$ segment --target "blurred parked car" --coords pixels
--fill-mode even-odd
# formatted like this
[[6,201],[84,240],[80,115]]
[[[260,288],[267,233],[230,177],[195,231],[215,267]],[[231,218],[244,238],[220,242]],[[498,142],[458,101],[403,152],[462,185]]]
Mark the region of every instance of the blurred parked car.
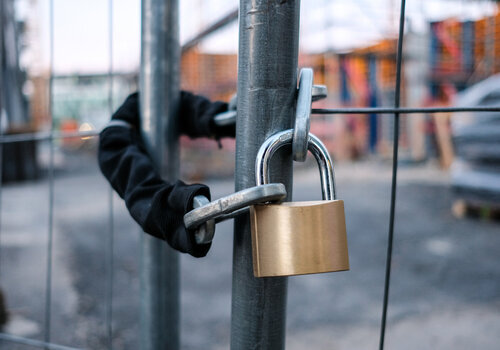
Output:
[[[458,198],[462,199],[471,204],[486,205],[500,208],[500,112],[472,112],[468,113],[455,113],[452,117],[452,134],[457,157],[453,164],[451,171],[453,188]],[[500,73],[486,79],[459,93],[456,98],[455,107],[477,107],[500,106]]]

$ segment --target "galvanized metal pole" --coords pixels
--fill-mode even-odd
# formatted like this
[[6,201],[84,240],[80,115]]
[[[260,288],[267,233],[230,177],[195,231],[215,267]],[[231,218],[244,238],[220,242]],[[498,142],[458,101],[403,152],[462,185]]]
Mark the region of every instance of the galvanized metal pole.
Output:
[[[296,93],[299,27],[300,0],[282,1],[269,0],[265,1],[247,0],[240,0],[238,84],[238,107],[236,155],[236,191],[255,185],[255,160],[258,149],[264,140],[273,133],[292,127],[294,120],[294,100]],[[231,338],[231,349],[284,349],[285,341],[287,278],[262,278],[258,279],[253,277],[250,227],[248,215],[236,218],[234,243]],[[274,156],[271,180],[286,184],[289,199],[291,198],[292,170],[291,148]]]
[[[3,97],[4,91],[3,93],[4,86],[3,75],[5,51],[3,42],[5,21],[4,20],[4,10],[3,12],[4,3],[2,0],[0,3],[0,134],[3,134],[2,115],[2,111],[4,107],[3,104]],[[2,170],[3,163],[0,162],[0,170]],[[1,186],[0,187],[0,194],[1,192]],[[0,147],[2,147],[1,143]],[[1,152],[0,155],[1,158]],[[1,172],[0,175],[1,177]],[[0,184],[1,185],[1,181]]]
[[[177,123],[175,118],[179,93],[179,59],[180,55],[178,21],[178,0],[142,0],[142,36],[140,88],[142,125],[146,142],[155,163],[166,180],[178,179],[179,160]],[[159,349],[178,350],[179,346],[180,297],[179,292],[179,255],[164,242],[143,233],[142,238],[141,264],[141,349],[153,350]]]

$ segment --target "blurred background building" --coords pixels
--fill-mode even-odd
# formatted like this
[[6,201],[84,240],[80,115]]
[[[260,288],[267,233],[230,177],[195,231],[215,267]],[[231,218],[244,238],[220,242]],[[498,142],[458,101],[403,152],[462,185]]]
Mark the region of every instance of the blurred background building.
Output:
[[[3,113],[2,130],[7,134],[53,130],[66,132],[100,130],[109,118],[107,90],[110,80],[105,33],[113,29],[113,99],[115,107],[132,91],[137,89],[139,57],[140,1],[128,0],[115,9],[113,27],[104,25],[107,8],[97,2],[90,2],[85,9],[76,1],[56,3],[54,29],[53,120],[48,116],[49,96],[48,31],[47,0],[6,0],[3,4]],[[389,0],[376,5],[317,0],[302,3],[301,49],[299,65],[314,67],[316,83],[327,85],[329,92],[328,99],[317,103],[318,107],[330,106],[347,107],[382,107],[391,105],[395,81],[397,4]],[[485,1],[437,1],[409,2],[405,37],[402,105],[410,107],[449,106],[457,103],[458,93],[500,71],[500,17],[498,3]],[[182,51],[181,87],[214,99],[227,100],[236,92],[237,76],[237,16],[229,14],[236,9],[237,1],[218,1],[213,3],[188,1],[181,4],[181,38],[186,46]],[[311,130],[323,139],[336,160],[358,159],[373,156],[385,157],[391,154],[392,120],[383,115],[314,116]],[[401,152],[404,160],[415,162],[438,159],[442,167],[449,168],[456,156],[450,126],[450,116],[416,115],[402,118]],[[193,141],[183,137],[182,145],[184,175],[196,178],[233,175],[234,141],[223,140],[223,151],[213,152],[217,146],[207,140]],[[4,146],[3,181],[38,178],[44,171],[44,157],[39,155],[36,142],[24,142]],[[60,141],[59,160],[64,161],[68,152],[95,151],[95,139],[83,140],[76,138]],[[221,18],[226,18],[219,29],[208,33],[194,42],[190,39]],[[357,21],[347,21],[341,14],[353,17]],[[490,97],[494,104],[499,98]]]
[[[325,1],[303,2],[300,65],[314,67],[316,83],[328,85],[329,97],[318,106],[382,107],[391,105],[395,76],[396,34],[395,23],[397,8],[392,1],[362,8],[359,4],[348,5]],[[457,93],[500,71],[500,17],[497,5],[493,2],[457,1],[433,1],[409,5],[404,52],[403,106],[417,107],[453,104]],[[47,16],[39,13],[48,6],[46,0],[9,0],[4,2],[4,62],[4,117],[3,130],[7,133],[48,130],[51,122],[48,114]],[[70,39],[57,33],[70,28],[69,24],[55,17],[55,40],[53,112],[55,129],[63,131],[100,129],[109,120],[106,91],[109,81],[104,53],[86,51],[86,55],[101,57],[101,63],[90,59],[87,67],[82,52],[72,54],[61,47]],[[200,43],[182,51],[182,88],[216,99],[227,100],[236,92],[237,70],[237,33],[236,16],[219,30],[203,38]],[[355,159],[375,154],[390,155],[392,121],[376,114],[368,116],[313,117],[312,130],[323,137],[336,159]],[[405,160],[418,161],[438,157],[444,167],[449,167],[454,157],[448,119],[423,116],[403,118],[401,145]],[[218,5],[192,1],[181,6],[184,13],[181,31],[185,42],[195,33],[235,8],[236,1],[220,1]],[[129,92],[137,89],[139,51],[137,44],[125,49],[128,60],[122,57],[113,71],[114,103],[119,104]],[[36,177],[38,164],[33,156],[17,157],[19,164],[6,152],[4,180]],[[131,7],[120,21],[118,11],[113,30],[118,33],[124,30],[117,25],[127,21],[127,17],[137,16],[125,34],[138,36],[138,1],[129,0],[122,5]],[[356,25],[334,20],[337,11],[352,12],[357,18],[374,17],[371,23],[360,20]],[[76,34],[84,37],[82,50],[89,50],[88,41],[96,41],[97,30],[82,34],[80,27]],[[35,154],[34,145],[21,144],[13,151]],[[210,147],[204,142],[194,143],[186,140],[184,145],[189,149]],[[328,35],[344,31],[353,39],[347,42]],[[93,21],[84,10],[75,26],[83,26],[86,20]],[[80,141],[72,140],[60,146],[74,148]],[[450,3],[459,3],[450,14],[445,5]],[[223,149],[231,153],[233,148],[230,141]],[[127,46],[116,38],[113,46]],[[205,168],[207,173],[198,176],[212,175],[209,164]],[[100,24],[102,37],[108,28]],[[106,45],[101,42],[97,44],[96,50]],[[76,13],[60,13],[69,17]],[[193,26],[192,18],[199,20]],[[315,21],[319,13],[325,14]],[[378,28],[374,37],[374,25]]]

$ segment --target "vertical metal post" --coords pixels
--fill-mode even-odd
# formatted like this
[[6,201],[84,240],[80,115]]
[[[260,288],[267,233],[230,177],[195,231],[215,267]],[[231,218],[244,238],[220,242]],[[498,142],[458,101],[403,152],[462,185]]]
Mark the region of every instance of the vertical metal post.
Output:
[[[3,39],[4,23],[3,6],[3,1],[0,1],[0,135],[4,136],[3,135],[3,131],[4,127],[3,122],[3,115],[4,111],[3,102],[3,72],[4,48]],[[2,266],[1,262],[2,258],[2,248],[1,244],[2,234],[2,204],[3,182],[3,143],[0,143],[0,280],[2,275]],[[0,293],[4,293],[3,292],[0,288]]]
[[[258,149],[264,140],[273,133],[292,127],[294,120],[294,100],[296,93],[300,7],[300,0],[282,1],[268,0],[264,1],[250,0],[240,0],[238,84],[238,107],[235,186],[237,191],[255,185],[255,160]],[[250,228],[248,216],[242,216],[235,220],[235,232],[233,258],[232,314],[231,333],[231,349],[284,349],[285,345],[287,278],[253,278]],[[273,181],[284,183],[291,199],[292,169],[291,150],[285,150],[274,157],[271,177]]]
[[49,196],[48,228],[47,243],[46,281],[45,286],[45,308],[44,341],[49,344],[51,340],[51,334],[52,280],[53,255],[54,225],[54,201],[55,197],[54,182],[54,142],[53,138],[54,128],[54,115],[53,111],[54,95],[54,72],[55,68],[54,57],[54,43],[55,39],[54,24],[54,0],[49,0],[49,41],[50,45],[49,54],[49,61],[50,67],[49,71],[48,94],[48,115],[50,119],[49,160],[48,178]]
[[[142,0],[142,38],[140,88],[140,96],[142,123],[145,139],[153,159],[165,179],[172,180],[178,177],[179,161],[177,124],[175,118],[179,93],[179,59],[180,55],[178,21],[178,0]],[[165,243],[151,236],[142,234],[141,241],[141,349],[179,349],[179,316],[180,312],[179,277],[179,255]]]
[[[113,293],[114,271],[114,220],[113,189],[109,186],[108,195],[109,208],[108,217],[108,221],[109,229],[107,237],[107,242],[105,254],[107,270],[106,297],[106,308],[105,317],[107,345],[108,350],[113,350]],[[114,0],[108,0],[108,49],[109,53],[108,70],[108,112],[110,116],[113,112],[113,93],[114,83],[113,72],[114,68],[113,63],[113,39],[114,33],[113,29],[114,25],[113,9],[113,5]]]
[[[2,99],[3,101],[3,83],[4,85],[3,79],[4,59],[5,53],[3,41],[4,33],[3,35],[4,30],[4,26],[5,24],[3,6],[4,8],[4,3],[2,0],[0,3],[0,117],[1,118],[2,109],[4,109]],[[2,126],[2,120],[0,119],[0,127]],[[0,128],[0,134],[2,132],[2,128]],[[1,167],[2,163],[0,163]]]
[[26,105],[22,92],[22,87],[24,80],[20,74],[21,70],[19,65],[20,59],[19,45],[20,39],[20,35],[17,23],[15,19],[16,8],[14,0],[2,0],[2,13],[1,25],[3,28],[3,42],[4,52],[2,52],[3,65],[3,80],[4,88],[3,93],[4,97],[3,104],[8,117],[9,125],[22,126],[28,124],[28,115]]

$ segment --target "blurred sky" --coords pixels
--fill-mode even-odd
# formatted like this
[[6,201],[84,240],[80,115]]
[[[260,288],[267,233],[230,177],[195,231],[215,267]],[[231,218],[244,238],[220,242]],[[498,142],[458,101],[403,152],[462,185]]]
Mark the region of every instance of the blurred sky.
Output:
[[[343,51],[353,47],[362,46],[381,38],[396,35],[400,0],[303,0],[301,4],[301,29],[300,44],[301,50],[312,52],[321,52],[330,49]],[[107,71],[109,63],[109,13],[107,0],[54,0],[54,64],[56,73],[94,73]],[[137,69],[140,58],[140,0],[113,0],[113,66],[116,71],[131,71]],[[490,1],[472,0],[407,0],[407,15],[412,29],[422,32],[428,29],[425,22],[454,16],[463,19],[473,19],[492,13],[495,9]],[[44,69],[48,66],[50,37],[49,32],[49,0],[19,0],[18,15],[30,19],[32,34],[29,41],[32,48],[23,58],[23,62],[36,72]],[[203,28],[238,6],[239,0],[180,0],[180,31],[181,43],[192,37]],[[201,46],[202,50],[209,52],[237,52],[238,30],[236,22],[207,39]],[[28,6],[31,1],[36,6]]]

